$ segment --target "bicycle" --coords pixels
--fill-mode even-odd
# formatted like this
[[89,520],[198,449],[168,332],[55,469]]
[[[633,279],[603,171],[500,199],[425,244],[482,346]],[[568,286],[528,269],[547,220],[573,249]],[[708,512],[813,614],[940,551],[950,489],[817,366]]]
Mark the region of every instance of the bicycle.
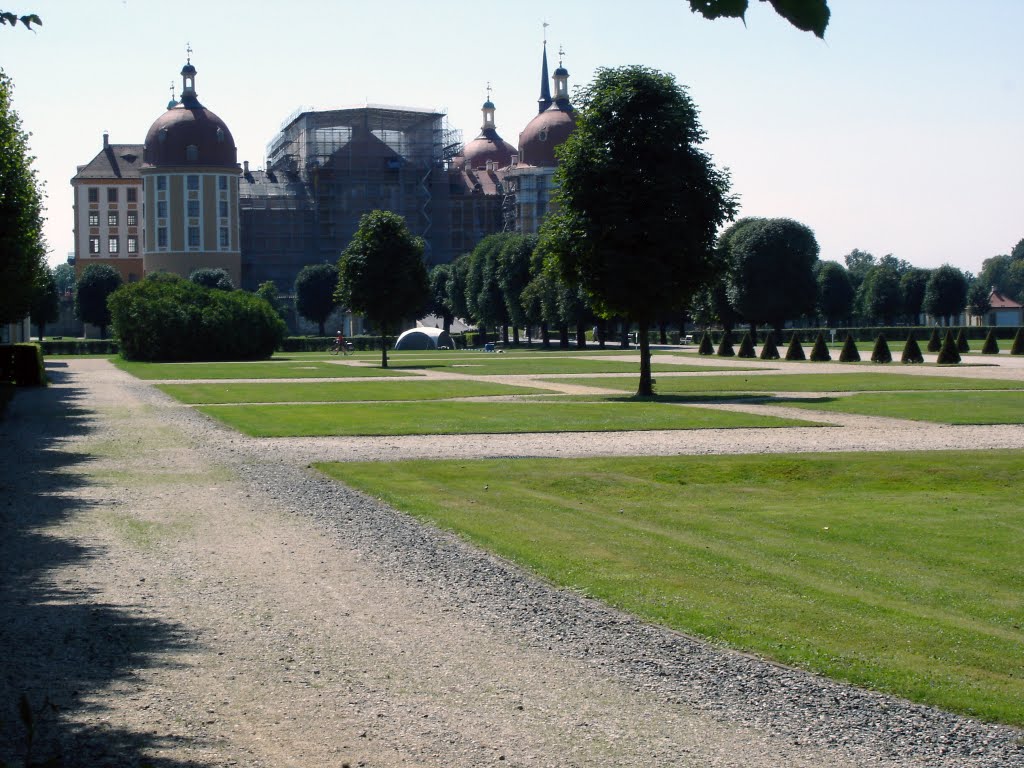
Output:
[[348,341],[340,343],[336,340],[327,350],[330,355],[336,356],[340,353],[346,356],[352,352],[352,343]]

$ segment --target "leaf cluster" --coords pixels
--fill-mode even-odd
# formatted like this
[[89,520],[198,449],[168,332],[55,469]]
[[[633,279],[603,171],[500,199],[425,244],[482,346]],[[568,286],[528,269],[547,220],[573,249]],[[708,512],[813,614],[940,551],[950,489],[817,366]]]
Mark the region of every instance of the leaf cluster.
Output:
[[[776,12],[799,30],[812,32],[817,38],[823,38],[830,19],[830,11],[826,0],[761,0],[770,2]],[[690,0],[691,10],[711,20],[723,17],[744,19],[750,0]]]

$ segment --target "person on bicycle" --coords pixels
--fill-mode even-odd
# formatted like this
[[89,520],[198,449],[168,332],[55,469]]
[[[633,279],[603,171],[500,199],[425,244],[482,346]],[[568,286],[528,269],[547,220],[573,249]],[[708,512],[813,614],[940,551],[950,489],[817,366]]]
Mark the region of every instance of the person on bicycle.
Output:
[[338,330],[336,335],[336,339],[335,344],[337,350],[344,354],[347,354],[347,349],[345,339],[342,330]]

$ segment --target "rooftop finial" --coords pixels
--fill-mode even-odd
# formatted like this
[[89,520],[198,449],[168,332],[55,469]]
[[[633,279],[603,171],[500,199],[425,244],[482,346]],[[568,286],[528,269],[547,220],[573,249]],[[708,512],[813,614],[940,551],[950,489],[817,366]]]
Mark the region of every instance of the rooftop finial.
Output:
[[191,62],[191,52],[192,54],[193,50],[191,47],[190,42],[187,42],[187,48],[186,46],[187,56],[187,63],[190,64]]
[[546,48],[546,30],[549,25],[545,20],[542,24],[543,32],[543,42]]
[[492,88],[490,82],[488,81],[486,86],[487,96],[487,101],[489,102],[490,100]]
[[559,67],[562,67],[562,61],[564,54],[564,49],[562,45],[560,43],[558,52],[559,56]]

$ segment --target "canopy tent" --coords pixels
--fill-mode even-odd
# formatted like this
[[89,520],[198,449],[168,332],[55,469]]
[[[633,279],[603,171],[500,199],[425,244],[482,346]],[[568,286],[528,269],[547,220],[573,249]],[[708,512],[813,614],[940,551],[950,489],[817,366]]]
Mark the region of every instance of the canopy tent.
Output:
[[454,349],[454,343],[450,335],[442,329],[431,327],[417,327],[405,331],[397,338],[394,349],[399,350],[427,350],[443,348]]

